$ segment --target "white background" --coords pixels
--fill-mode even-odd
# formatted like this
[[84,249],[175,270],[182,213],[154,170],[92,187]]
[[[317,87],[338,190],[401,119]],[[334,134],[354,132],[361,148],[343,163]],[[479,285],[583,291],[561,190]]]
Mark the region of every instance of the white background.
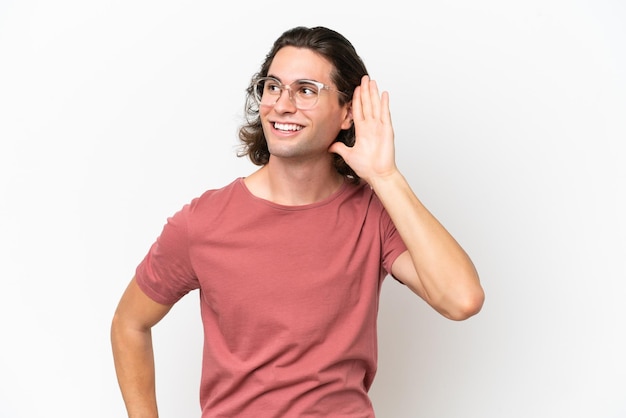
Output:
[[[125,416],[110,353],[109,327],[114,308],[134,269],[171,214],[204,190],[220,186],[255,169],[248,161],[235,156],[245,88],[279,33],[296,25],[324,25],[340,31],[352,41],[380,86],[390,92],[399,165],[418,195],[469,252],[481,275],[487,297],[483,312],[466,322],[448,322],[394,280],[385,280],[380,309],[380,370],[370,395],[381,418],[525,418],[584,417],[617,418],[626,416],[626,223],[626,166],[623,152],[626,129],[626,5],[619,0],[421,1],[214,2],[204,1],[70,1],[0,0],[0,338],[0,417],[39,417],[88,418]],[[197,417],[201,341],[197,293],[190,294],[154,329],[161,417]]]

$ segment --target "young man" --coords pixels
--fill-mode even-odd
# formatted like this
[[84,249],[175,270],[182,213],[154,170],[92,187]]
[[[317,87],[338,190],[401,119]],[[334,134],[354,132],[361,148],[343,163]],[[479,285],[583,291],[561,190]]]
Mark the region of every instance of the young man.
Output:
[[119,383],[129,417],[157,417],[151,330],[184,294],[199,288],[204,339],[201,397],[202,417],[374,417],[373,409],[367,393],[375,376],[377,352],[376,323],[379,293],[383,279],[389,274],[412,290],[441,314],[453,320],[463,320],[479,312],[485,298],[475,268],[463,249],[419,201],[395,165],[394,140],[387,92],[380,93],[350,42],[337,32],[322,27],[310,28],[297,27],[282,34],[248,88],[247,123],[239,132],[244,146],[240,155],[248,155],[260,169],[218,190],[209,190],[171,217],[138,269],[120,301],[112,323],[112,345]]

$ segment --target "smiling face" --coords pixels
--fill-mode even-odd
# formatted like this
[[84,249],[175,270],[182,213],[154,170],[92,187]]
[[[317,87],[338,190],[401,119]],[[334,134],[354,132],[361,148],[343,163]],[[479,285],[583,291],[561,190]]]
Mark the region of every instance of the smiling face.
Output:
[[[338,92],[322,88],[316,106],[306,110],[299,110],[290,98],[288,91],[284,91],[274,105],[260,105],[260,116],[270,154],[270,162],[274,159],[295,159],[304,160],[314,158],[322,158],[330,160],[331,154],[326,150],[334,142],[340,130],[351,127],[351,117],[348,105],[339,105]],[[286,86],[297,80],[307,79],[321,82],[336,89],[331,79],[332,64],[322,56],[310,49],[288,46],[279,50],[275,56],[268,71],[268,76],[274,77]]]

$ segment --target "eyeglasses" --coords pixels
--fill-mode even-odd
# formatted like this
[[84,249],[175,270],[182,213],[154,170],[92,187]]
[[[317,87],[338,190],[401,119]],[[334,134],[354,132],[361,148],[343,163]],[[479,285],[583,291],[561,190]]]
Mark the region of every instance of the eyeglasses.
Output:
[[291,101],[298,109],[303,110],[311,109],[317,104],[321,90],[328,90],[337,92],[346,96],[346,93],[333,88],[320,82],[312,80],[297,80],[288,85],[283,85],[278,79],[271,77],[262,77],[254,82],[253,87],[254,98],[259,105],[274,106],[282,94],[283,90],[287,90]]

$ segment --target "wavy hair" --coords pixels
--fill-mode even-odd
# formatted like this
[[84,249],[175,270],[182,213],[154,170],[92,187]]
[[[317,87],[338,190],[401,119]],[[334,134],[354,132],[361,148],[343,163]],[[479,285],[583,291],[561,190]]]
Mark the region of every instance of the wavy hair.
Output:
[[[258,72],[253,76],[246,90],[245,115],[246,122],[239,129],[240,148],[237,154],[240,158],[247,155],[253,164],[261,166],[269,162],[270,155],[260,119],[259,110],[253,94],[253,85],[256,80],[267,75],[270,67],[275,56],[280,49],[287,46],[310,49],[327,59],[333,65],[333,70],[330,76],[337,89],[347,94],[337,96],[341,106],[351,101],[355,89],[360,83],[363,76],[367,74],[366,67],[353,46],[344,36],[333,30],[323,27],[314,27],[310,28],[299,26],[286,31],[276,40]],[[338,154],[333,154],[333,164],[337,171],[346,178],[355,183],[359,182],[359,177]],[[348,146],[353,146],[355,141],[355,132],[353,124],[349,129],[340,131],[334,142],[340,141]]]

